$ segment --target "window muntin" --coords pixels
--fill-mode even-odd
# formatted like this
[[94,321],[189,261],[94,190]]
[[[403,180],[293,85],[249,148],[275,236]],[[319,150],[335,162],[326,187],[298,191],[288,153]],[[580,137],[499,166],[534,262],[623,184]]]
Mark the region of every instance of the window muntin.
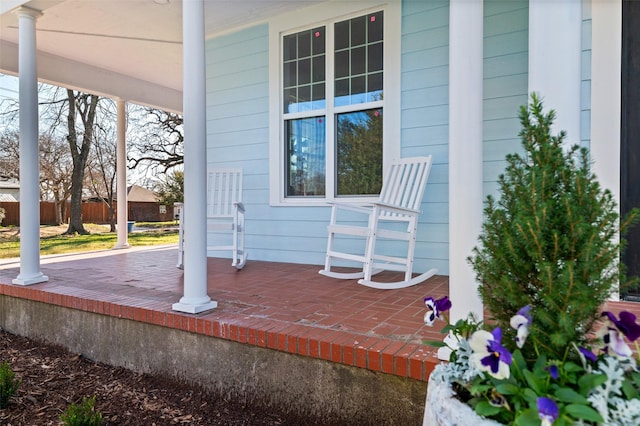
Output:
[[325,33],[325,27],[316,28],[283,37],[283,86],[284,114],[321,109],[325,107],[325,75],[326,65],[325,52],[326,48]]
[[334,41],[335,85],[335,106],[341,106],[350,105],[381,100],[383,87],[383,11],[374,13],[339,22],[334,25],[335,30]]
[[[282,41],[282,74],[284,153],[285,170],[284,195],[288,198],[369,196],[378,194],[381,186],[383,162],[382,114],[383,108],[383,37],[384,15],[382,10],[372,13],[283,36]],[[333,46],[325,45],[333,37]],[[333,34],[327,34],[327,30],[333,30]]]

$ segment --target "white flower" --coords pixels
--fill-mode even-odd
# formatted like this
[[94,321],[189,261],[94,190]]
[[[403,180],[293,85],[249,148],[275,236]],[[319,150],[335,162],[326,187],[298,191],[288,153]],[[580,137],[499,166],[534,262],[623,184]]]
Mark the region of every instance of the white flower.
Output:
[[516,344],[518,348],[522,348],[524,344],[529,333],[529,326],[532,322],[532,318],[529,313],[531,306],[527,305],[521,309],[511,318],[510,323],[511,327],[517,330]]
[[469,340],[469,344],[474,353],[470,356],[470,361],[476,365],[478,369],[485,372],[498,379],[508,379],[510,375],[510,371],[509,366],[512,361],[512,356],[510,352],[501,345],[502,330],[498,327],[491,332],[480,330],[474,333]]

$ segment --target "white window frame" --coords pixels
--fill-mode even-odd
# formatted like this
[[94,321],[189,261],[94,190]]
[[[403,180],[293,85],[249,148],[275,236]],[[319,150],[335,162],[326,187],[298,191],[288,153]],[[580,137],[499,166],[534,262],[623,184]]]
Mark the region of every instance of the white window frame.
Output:
[[[326,193],[324,197],[285,197],[285,157],[282,76],[282,36],[320,26],[328,27],[334,23],[370,13],[380,10],[384,10],[384,31],[383,85],[384,101],[380,103],[383,108],[383,173],[393,160],[400,158],[401,34],[401,0],[348,2],[338,0],[324,2],[315,6],[279,16],[269,22],[269,95],[270,111],[269,115],[270,131],[269,137],[270,189],[270,206],[325,206],[327,202],[336,201],[335,192],[335,144],[328,144],[326,156]],[[328,138],[334,134],[334,118],[337,113],[362,109],[359,104],[336,108],[328,102],[324,112],[327,118],[325,131]],[[333,92],[333,48],[327,49],[326,62],[326,90]],[[376,200],[377,196],[367,196],[348,197],[340,196],[339,201],[364,203]],[[327,31],[326,46],[333,45],[333,31]]]

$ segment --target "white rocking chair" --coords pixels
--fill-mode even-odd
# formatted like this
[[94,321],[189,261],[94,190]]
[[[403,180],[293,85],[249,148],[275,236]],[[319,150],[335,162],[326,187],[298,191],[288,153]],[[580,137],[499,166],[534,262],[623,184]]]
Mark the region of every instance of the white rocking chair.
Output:
[[[344,279],[359,279],[358,283],[370,287],[380,289],[397,289],[411,286],[422,282],[436,274],[438,270],[432,269],[413,278],[413,263],[419,210],[431,167],[432,156],[403,159],[393,163],[384,180],[379,200],[369,206],[349,204],[332,203],[325,267],[319,273],[333,278]],[[364,238],[364,255],[335,250],[336,235],[345,235],[349,238]],[[407,243],[406,256],[400,257],[376,253],[378,239],[402,241]],[[339,222],[338,213],[341,209],[367,216],[367,226],[359,226],[351,224],[343,219]],[[372,280],[372,276],[384,270],[405,272],[404,280],[395,282],[380,282]],[[362,270],[354,273],[336,272],[332,270],[336,259],[344,261],[362,263]],[[344,246],[350,243],[341,239]],[[353,223],[353,213],[348,219]]]
[[[207,181],[207,200],[206,204],[207,232],[213,233],[214,238],[221,239],[221,233],[230,234],[232,244],[212,245],[207,245],[207,251],[232,251],[232,266],[242,270],[247,260],[247,253],[244,247],[245,211],[242,201],[242,185],[243,175],[241,169],[216,169],[208,172]],[[183,268],[184,250],[184,238],[183,221],[184,205],[176,202],[179,218],[179,231],[178,268]]]

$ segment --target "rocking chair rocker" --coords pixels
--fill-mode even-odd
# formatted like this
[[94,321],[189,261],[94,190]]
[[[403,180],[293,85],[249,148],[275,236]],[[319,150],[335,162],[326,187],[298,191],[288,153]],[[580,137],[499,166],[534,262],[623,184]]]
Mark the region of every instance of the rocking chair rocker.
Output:
[[[359,284],[378,289],[396,289],[408,287],[423,282],[437,273],[437,268],[413,277],[413,266],[419,210],[432,162],[432,156],[401,159],[393,163],[384,180],[379,200],[369,206],[340,203],[332,203],[325,266],[319,273],[329,277],[341,279],[359,279]],[[402,241],[407,243],[406,256],[400,257],[396,255],[382,254],[376,251],[379,239]],[[350,239],[364,238],[364,254],[336,250],[336,235],[343,235]],[[367,217],[367,226],[359,226],[350,224],[343,219],[339,221],[337,213],[342,210],[358,213]],[[372,280],[372,276],[384,270],[405,272],[404,281],[390,282],[381,282]],[[354,273],[334,272],[334,260],[362,263],[362,270]],[[350,243],[341,237],[342,247]],[[349,218],[353,224],[353,213]]]

